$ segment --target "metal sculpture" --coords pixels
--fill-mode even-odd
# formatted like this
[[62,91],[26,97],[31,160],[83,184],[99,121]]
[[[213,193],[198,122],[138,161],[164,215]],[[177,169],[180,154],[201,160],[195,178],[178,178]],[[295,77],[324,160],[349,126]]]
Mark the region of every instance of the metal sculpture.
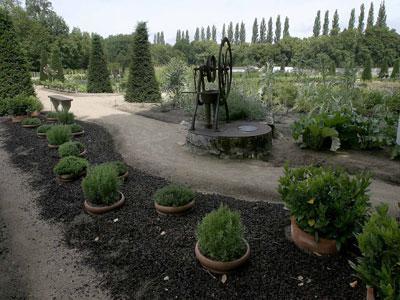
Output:
[[[219,50],[218,61],[214,55],[208,56],[206,63],[194,69],[194,83],[196,98],[195,111],[193,116],[191,130],[195,130],[195,125],[198,106],[205,105],[206,128],[218,130],[218,121],[219,109],[222,104],[225,107],[226,121],[229,122],[229,112],[227,100],[230,91],[232,79],[232,55],[231,46],[229,41],[226,37],[222,39]],[[205,77],[208,83],[214,83],[217,77],[218,79],[218,90],[214,89],[206,90]]]

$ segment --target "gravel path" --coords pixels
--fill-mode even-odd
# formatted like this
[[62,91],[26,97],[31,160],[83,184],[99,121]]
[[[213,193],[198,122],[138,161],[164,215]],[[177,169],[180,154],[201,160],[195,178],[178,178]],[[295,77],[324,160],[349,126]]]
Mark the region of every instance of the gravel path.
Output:
[[[188,184],[199,191],[207,193],[218,193],[224,195],[247,200],[272,201],[280,201],[277,191],[278,180],[282,173],[283,169],[271,163],[260,161],[254,161],[222,160],[207,156],[201,156],[193,154],[184,147],[186,132],[186,128],[181,125],[163,122],[141,116],[134,113],[149,109],[152,104],[128,104],[123,101],[123,96],[116,94],[99,95],[91,94],[72,94],[73,99],[71,111],[81,119],[93,121],[105,126],[113,136],[118,149],[127,163],[134,167],[144,170],[172,181]],[[387,183],[380,180],[374,180],[371,186],[372,201],[376,204],[384,201],[389,203],[392,213],[398,215],[397,203],[399,200],[400,186]],[[37,87],[37,94],[48,110],[53,109],[47,96],[58,92]],[[133,113],[122,111],[127,109]]]
[[[39,194],[38,190],[33,190],[29,184],[32,180],[27,174],[12,166],[9,154],[3,149],[5,137],[4,125],[0,123],[0,271],[0,299],[109,299],[98,287],[100,277],[90,269],[82,266],[81,258],[82,254],[78,253],[76,248],[68,249],[62,241],[63,232],[59,225],[47,223],[39,219],[39,213],[34,200]],[[24,156],[32,151],[27,144],[26,148],[20,147],[15,151]],[[41,168],[36,164],[35,169]]]

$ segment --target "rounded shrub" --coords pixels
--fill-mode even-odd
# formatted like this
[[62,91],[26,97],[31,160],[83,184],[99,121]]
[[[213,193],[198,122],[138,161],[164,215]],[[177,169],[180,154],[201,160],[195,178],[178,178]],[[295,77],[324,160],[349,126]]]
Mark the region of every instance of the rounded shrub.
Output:
[[21,123],[22,125],[26,125],[39,126],[41,125],[41,120],[37,118],[27,118],[21,121]]
[[53,127],[47,131],[47,138],[50,145],[60,145],[71,140],[71,131],[69,127],[67,126],[62,125],[53,126]]
[[117,176],[117,172],[115,168],[108,164],[102,164],[89,169],[88,175],[83,179],[82,183],[82,187],[85,198],[89,201],[94,204],[101,205],[110,205],[119,200],[119,194],[118,190],[120,185],[120,181],[119,181]]
[[60,176],[63,175],[68,175],[77,176],[79,175],[86,170],[89,165],[88,161],[85,159],[79,157],[73,156],[68,156],[63,158],[62,158],[53,169],[54,173]]
[[197,238],[200,250],[202,254],[211,259],[225,262],[237,259],[243,256],[246,251],[246,244],[244,240],[244,230],[239,213],[230,210],[227,206],[221,205],[218,209],[213,211],[204,217],[200,224],[197,227]]
[[16,97],[11,99],[7,99],[7,109],[9,114],[12,114],[18,116],[22,115],[26,115],[27,113],[37,111],[41,111],[43,107],[42,103],[35,97],[31,96],[20,95]]
[[73,124],[75,120],[75,118],[74,114],[67,111],[61,111],[57,113],[57,119],[59,123],[64,124]]
[[58,148],[58,152],[60,157],[73,156],[78,156],[83,152],[85,148],[83,144],[79,142],[75,141],[71,141],[63,144]]
[[54,125],[44,124],[40,126],[39,126],[36,131],[39,134],[44,134],[48,132],[46,131],[49,131],[53,126]]
[[157,191],[154,196],[154,201],[158,204],[164,206],[175,207],[184,206],[192,201],[195,195],[192,190],[184,186],[173,184],[164,187],[158,190]]
[[83,130],[82,126],[79,125],[75,123],[74,124],[70,124],[69,126],[71,130],[72,133],[76,133],[84,131]]
[[47,114],[47,118],[56,119],[57,119],[58,115],[58,112],[48,112]]
[[356,233],[360,231],[362,225],[366,220],[369,207],[369,197],[367,193],[370,182],[370,176],[363,174],[352,176],[341,170],[335,170],[328,168],[313,167],[291,168],[285,167],[284,174],[279,180],[279,186],[278,190],[283,200],[295,218],[298,225],[302,230],[314,236],[317,241],[321,238],[336,240],[338,248],[352,237]]
[[128,171],[128,167],[123,162],[119,161],[113,161],[109,163],[109,164],[116,169],[118,177],[123,175]]

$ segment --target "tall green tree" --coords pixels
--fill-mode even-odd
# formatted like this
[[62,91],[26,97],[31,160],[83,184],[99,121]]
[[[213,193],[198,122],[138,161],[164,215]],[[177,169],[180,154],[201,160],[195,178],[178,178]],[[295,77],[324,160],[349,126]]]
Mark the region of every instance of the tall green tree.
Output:
[[29,95],[34,95],[34,91],[27,65],[19,44],[11,18],[6,10],[0,7],[0,99],[8,98],[12,98],[22,94]]
[[333,17],[332,24],[331,35],[338,35],[339,31],[340,33],[339,21],[339,17],[338,12],[336,9]]
[[388,63],[386,58],[384,58],[381,65],[379,75],[378,75],[381,79],[389,77]]
[[205,39],[205,34],[204,27],[201,27],[201,41],[205,41],[206,37]]
[[287,17],[285,17],[284,26],[283,34],[283,38],[285,38],[290,37],[289,28],[289,18]]
[[265,43],[266,41],[266,25],[265,18],[262,18],[262,20],[260,24],[260,30],[259,37],[260,43]]
[[393,69],[391,75],[391,79],[399,79],[400,75],[400,60],[399,58],[394,61]]
[[324,18],[323,30],[322,34],[324,35],[328,35],[329,33],[329,11],[328,9],[325,13]]
[[211,40],[211,30],[209,24],[207,27],[206,34],[206,38],[207,40]]
[[278,43],[279,42],[281,38],[281,34],[282,30],[281,25],[280,15],[278,15],[276,20],[275,37],[275,43]]
[[239,44],[240,40],[240,34],[239,23],[236,23],[234,36],[235,42],[235,44]]
[[258,43],[259,39],[258,32],[259,34],[258,22],[256,17],[253,24],[252,32],[252,36],[251,43],[253,44]]
[[89,62],[87,84],[87,91],[90,93],[112,93],[112,89],[110,79],[109,72],[107,68],[107,64],[103,48],[102,41],[101,37],[97,34],[93,34],[92,39],[91,52]]
[[51,55],[51,61],[50,65],[51,71],[51,76],[53,80],[58,80],[63,82],[65,80],[61,55],[60,48],[58,42],[53,45],[53,47]]
[[234,23],[230,22],[228,27],[227,36],[231,43],[232,42],[234,41],[234,33],[233,24]]
[[47,49],[43,48],[41,52],[40,69],[40,81],[45,81],[49,79],[48,72],[49,67],[48,60],[48,54]]
[[200,31],[198,27],[197,26],[194,37],[194,41],[199,41],[200,39]]
[[226,37],[226,31],[225,24],[224,22],[222,29],[222,38]]
[[268,22],[268,26],[266,42],[272,44],[273,40],[273,23],[272,18],[271,16]]
[[181,39],[181,30],[177,30],[176,37],[176,43],[178,43]]
[[241,22],[239,37],[240,41],[240,44],[245,44],[246,42],[246,31],[244,22]]
[[185,39],[189,44],[190,41],[189,32],[190,31],[186,30],[185,35]]
[[313,31],[313,35],[314,37],[318,37],[320,35],[321,27],[321,14],[320,10],[318,10],[314,22]]
[[217,34],[217,30],[215,25],[213,25],[212,28],[212,39],[215,43],[217,40],[217,36],[216,38]]
[[165,32],[161,31],[160,36],[160,43],[161,45],[165,45],[165,42],[164,33]]
[[150,45],[148,41],[148,34],[147,27],[145,22],[139,22],[134,33],[131,55],[131,63],[130,65],[125,100],[129,102],[156,102],[160,101],[161,97],[158,83],[156,79],[150,52]]
[[351,11],[351,13],[348,25],[348,30],[350,30],[354,29],[355,25],[355,10],[354,7]]
[[386,20],[387,18],[386,13],[385,2],[383,1],[380,6],[378,13],[376,24],[377,27],[380,28],[387,28]]
[[360,12],[358,20],[358,30],[361,32],[365,31],[364,30],[364,26],[365,26],[364,22],[365,16],[365,8],[364,4],[361,4],[360,8]]
[[369,55],[367,55],[364,61],[364,66],[363,71],[361,76],[362,80],[367,81],[372,79],[372,73],[371,69],[372,67],[372,63],[371,56]]
[[372,1],[369,9],[369,11],[367,20],[367,24],[366,29],[368,30],[372,28],[373,28],[374,24],[374,6]]

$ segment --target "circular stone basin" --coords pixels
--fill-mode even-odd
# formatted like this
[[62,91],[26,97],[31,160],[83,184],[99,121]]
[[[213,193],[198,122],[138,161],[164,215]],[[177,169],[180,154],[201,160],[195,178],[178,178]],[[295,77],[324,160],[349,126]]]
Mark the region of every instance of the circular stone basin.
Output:
[[253,158],[266,160],[272,145],[272,131],[271,127],[261,122],[234,121],[223,125],[221,123],[218,131],[214,131],[214,129],[207,129],[199,122],[195,130],[189,130],[186,138],[189,149],[194,150],[194,152],[201,154],[208,153],[223,158],[237,158],[241,159],[246,158]]

